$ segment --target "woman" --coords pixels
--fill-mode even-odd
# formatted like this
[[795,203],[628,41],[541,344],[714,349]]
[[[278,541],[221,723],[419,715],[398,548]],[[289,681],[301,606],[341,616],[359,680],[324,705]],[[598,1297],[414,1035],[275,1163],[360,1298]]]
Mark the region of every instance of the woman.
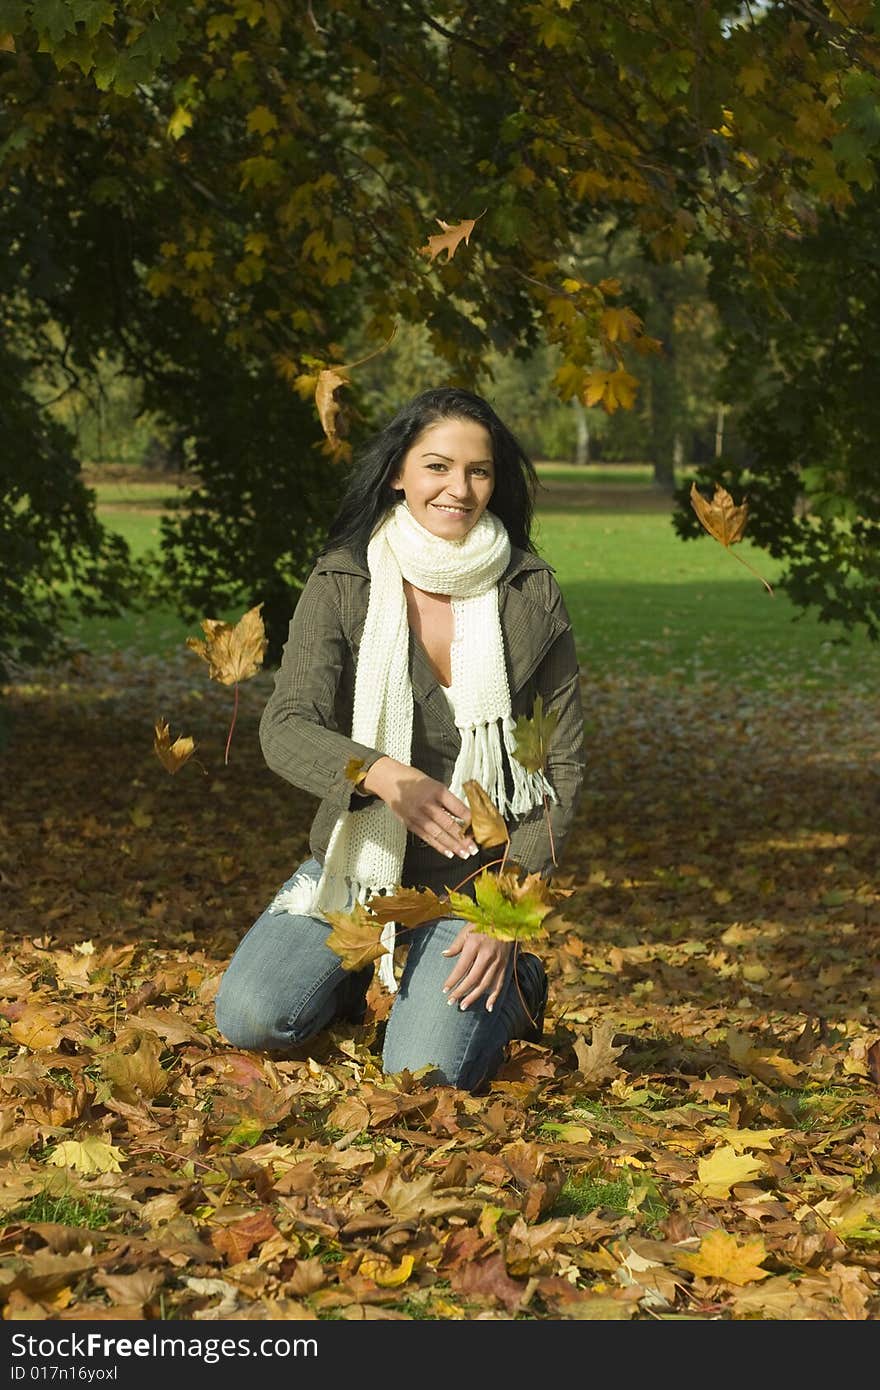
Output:
[[[526,870],[548,874],[555,867],[544,802],[548,803],[557,858],[570,830],[583,779],[583,722],[574,639],[563,600],[548,565],[533,551],[530,530],[536,474],[516,440],[484,399],[462,389],[426,390],[403,408],[367,447],[296,608],[275,686],[261,721],[261,747],[272,770],[321,800],[310,830],[310,855],[243,939],[223,978],[216,1005],[219,1030],[237,1047],[282,1050],[302,1043],[337,1019],[362,1020],[372,968],[348,973],[325,942],[330,930],[322,911],[349,908],[372,893],[408,886],[472,892],[475,869],[498,858],[498,849],[481,850],[463,830],[471,819],[462,784],[476,778],[504,815],[512,836],[507,858]],[[398,989],[392,952],[381,958],[379,977],[396,996],[386,1027],[382,1064],[388,1073],[431,1067],[430,1079],[472,1090],[492,1079],[512,1037],[538,1038],[542,1030],[548,978],[539,959],[450,916],[400,934],[409,949]],[[528,773],[513,756],[515,719],[532,713],[537,694],[559,715],[544,775]],[[356,789],[345,771],[354,758],[365,773]]]

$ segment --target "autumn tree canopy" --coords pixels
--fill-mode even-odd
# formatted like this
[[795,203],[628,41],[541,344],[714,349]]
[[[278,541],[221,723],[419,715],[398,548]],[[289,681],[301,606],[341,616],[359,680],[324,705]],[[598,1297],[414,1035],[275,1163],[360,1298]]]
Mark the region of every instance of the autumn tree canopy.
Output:
[[[700,251],[715,264],[720,287],[747,296],[756,333],[811,290],[814,263],[806,250],[820,212],[847,236],[854,203],[873,199],[879,48],[869,2],[693,5],[687,0],[594,5],[578,0],[399,3],[391,25],[384,7],[347,0],[171,0],[159,7],[141,0],[0,0],[0,232],[12,271],[1,290],[8,366],[0,385],[6,432],[4,529],[28,511],[37,539],[12,557],[18,642],[49,616],[42,578],[50,536],[73,528],[56,561],[78,587],[113,597],[120,575],[100,559],[100,537],[76,473],[72,440],[40,440],[34,381],[65,387],[88,376],[97,353],[111,352],[145,384],[145,405],[182,427],[199,484],[185,513],[164,527],[164,581],[183,604],[204,610],[246,589],[271,623],[289,609],[345,473],[319,428],[311,392],[321,368],[344,359],[339,344],[357,328],[365,355],[390,338],[397,322],[425,323],[451,383],[478,382],[488,347],[524,354],[542,340],[558,344],[563,362],[547,388],[605,409],[627,408],[637,391],[643,355],[654,350],[621,282],[584,275],[575,250],[580,234],[604,218],[630,228],[659,263]],[[475,219],[468,243],[437,253],[428,238]],[[47,480],[65,477],[64,521],[46,504]],[[771,450],[751,462],[756,475],[769,476],[778,464]],[[94,558],[84,579],[74,568],[78,547]],[[351,436],[370,423],[353,414]]]

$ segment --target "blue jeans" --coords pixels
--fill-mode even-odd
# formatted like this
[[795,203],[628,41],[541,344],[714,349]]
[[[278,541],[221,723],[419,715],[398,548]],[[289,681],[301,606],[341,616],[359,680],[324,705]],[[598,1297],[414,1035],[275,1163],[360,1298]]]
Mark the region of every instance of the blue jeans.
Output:
[[[415,1071],[429,1065],[436,1069],[438,1082],[472,1090],[491,1079],[503,1061],[507,1044],[515,1037],[536,1037],[531,1021],[542,1014],[548,982],[539,957],[516,950],[516,983],[512,951],[504,985],[491,1013],[486,1010],[484,996],[464,1011],[448,1005],[441,989],[457,958],[442,956],[464,925],[460,918],[439,919],[404,933],[410,950],[387,1023],[383,1054],[384,1072]],[[319,918],[264,911],[238,946],[223,977],[215,1004],[218,1029],[230,1043],[243,1049],[277,1051],[297,1047],[340,1018],[361,1020],[373,967],[357,972],[344,971],[338,956],[325,944],[331,928]],[[320,875],[321,865],[309,858],[292,877]]]

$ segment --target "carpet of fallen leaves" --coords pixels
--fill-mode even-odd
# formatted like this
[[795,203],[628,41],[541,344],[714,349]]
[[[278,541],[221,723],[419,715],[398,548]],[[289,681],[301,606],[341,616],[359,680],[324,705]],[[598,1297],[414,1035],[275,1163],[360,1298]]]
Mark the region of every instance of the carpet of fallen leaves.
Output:
[[[341,1026],[284,1059],[234,1051],[217,1037],[211,1000],[236,942],[305,851],[314,803],[270,774],[260,756],[256,725],[272,679],[266,672],[245,684],[228,766],[222,761],[233,692],[208,685],[189,652],[169,661],[79,657],[50,672],[24,672],[6,689],[0,832],[0,1217],[0,1282],[7,1319],[874,1319],[880,1309],[880,1156],[878,991],[880,718],[865,691],[744,693],[726,685],[583,677],[590,767],[584,797],[561,870],[575,877],[564,911],[573,928],[545,944],[552,989],[543,1044],[515,1043],[500,1075],[481,1097],[380,1071],[386,999],[373,985],[365,1026]],[[156,719],[197,740],[196,756],[171,777],[151,751]]]

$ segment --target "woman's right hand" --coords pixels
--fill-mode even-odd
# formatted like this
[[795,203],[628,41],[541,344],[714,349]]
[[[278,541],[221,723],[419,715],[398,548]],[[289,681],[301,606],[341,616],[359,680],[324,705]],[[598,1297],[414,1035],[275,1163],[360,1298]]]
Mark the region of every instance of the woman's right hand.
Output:
[[457,855],[465,859],[478,852],[478,847],[470,835],[463,835],[459,820],[465,825],[470,821],[470,809],[442,783],[415,768],[383,755],[369,769],[360,785],[364,790],[378,795],[408,828],[431,847],[449,857]]

